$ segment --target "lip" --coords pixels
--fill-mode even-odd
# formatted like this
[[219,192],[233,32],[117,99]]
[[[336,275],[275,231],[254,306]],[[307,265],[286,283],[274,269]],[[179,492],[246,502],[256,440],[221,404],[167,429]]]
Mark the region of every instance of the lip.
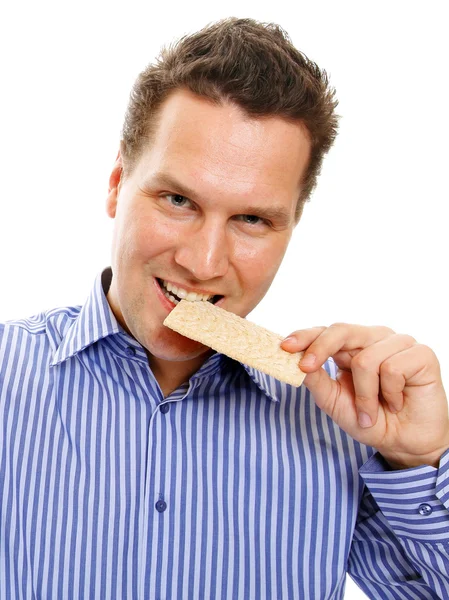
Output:
[[[159,283],[158,278],[154,277],[153,282],[156,289],[156,292],[161,303],[167,311],[167,312],[171,312],[176,305],[172,302],[166,297],[160,284]],[[224,295],[218,301],[213,304],[216,306],[221,306],[225,299]],[[188,291],[196,291],[196,293],[202,293],[207,294],[210,293],[206,290],[204,291],[188,289],[189,288],[182,288]],[[173,285],[177,285],[174,282]],[[176,287],[182,287],[181,285]],[[168,281],[167,279],[163,281]]]
[[158,297],[167,314],[171,312],[176,305],[168,299],[165,295],[163,291],[163,289],[160,285],[157,278],[154,278],[153,281],[156,291]]
[[159,277],[159,278],[156,279],[162,280],[167,283],[169,283],[178,288],[182,288],[188,292],[193,292],[198,294],[209,295],[213,296],[222,295],[215,292],[213,292],[209,290],[196,288],[194,289],[179,283],[169,280],[163,279]]

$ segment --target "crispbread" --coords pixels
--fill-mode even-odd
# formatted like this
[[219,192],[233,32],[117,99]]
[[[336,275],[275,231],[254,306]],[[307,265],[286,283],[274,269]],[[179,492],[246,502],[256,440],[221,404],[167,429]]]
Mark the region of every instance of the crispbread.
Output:
[[206,301],[191,301],[181,300],[166,318],[163,324],[184,336],[188,337],[230,357],[287,383],[300,387],[306,374],[300,370],[298,364],[304,352],[290,353],[279,347],[283,337]]

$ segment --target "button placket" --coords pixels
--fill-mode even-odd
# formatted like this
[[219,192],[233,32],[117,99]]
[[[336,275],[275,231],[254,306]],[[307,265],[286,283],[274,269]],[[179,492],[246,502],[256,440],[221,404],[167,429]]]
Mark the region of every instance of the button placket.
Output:
[[[164,415],[169,412],[173,403],[183,401],[193,390],[199,384],[195,381],[194,381],[187,385],[165,399],[158,406],[160,412]],[[167,503],[161,494],[153,506],[158,513],[164,513],[168,507]],[[154,420],[157,414],[157,409],[150,420],[148,431],[148,435],[151,436],[151,432],[155,433],[155,422]],[[152,460],[160,460],[155,456],[151,456],[151,444],[148,444],[148,451],[147,459],[148,465],[148,470],[150,470],[150,464]],[[148,487],[149,479],[146,488],[146,497],[151,493]],[[159,427],[166,427],[166,421],[161,421]],[[163,487],[163,480],[159,482]]]

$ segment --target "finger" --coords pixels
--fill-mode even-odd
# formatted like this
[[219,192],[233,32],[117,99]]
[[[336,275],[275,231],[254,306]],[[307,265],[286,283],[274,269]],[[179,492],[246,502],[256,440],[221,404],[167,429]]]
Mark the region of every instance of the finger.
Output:
[[[337,375],[337,379],[333,379],[323,368],[319,368],[317,371],[307,374],[304,380],[304,384],[309,390],[317,406],[332,418],[340,427],[349,432],[357,430],[358,424],[356,409],[353,399],[354,393],[351,373],[345,372],[341,372]],[[349,393],[342,393],[342,383],[344,388]]]
[[[351,361],[351,366],[355,395],[355,403],[360,426],[369,427],[376,424],[378,414],[379,402],[381,366],[386,361],[395,355],[415,345],[417,340],[407,335],[395,334],[372,345],[359,352]],[[401,406],[397,394],[387,398],[384,393],[384,389],[382,385],[382,394],[392,412],[397,412],[397,406]],[[396,380],[394,390],[399,386]],[[393,403],[390,405],[390,398]]]
[[336,323],[325,329],[309,346],[300,362],[300,368],[306,372],[309,372],[322,366],[327,359],[342,350],[352,350],[365,348],[389,336],[394,335],[394,331],[386,327],[377,326],[371,327],[356,325],[350,325],[343,323]]
[[349,371],[351,367],[352,358],[357,355],[361,350],[359,349],[349,351],[340,351],[334,354],[332,358],[339,369]]
[[438,382],[440,375],[440,369],[438,361],[433,351],[425,345],[415,344],[413,346],[393,355],[382,363],[380,369],[380,385],[382,394],[391,410],[394,412],[398,412],[402,410],[404,402],[404,387],[423,386]]
[[303,350],[309,346],[327,327],[321,326],[296,331],[292,333],[282,341],[281,345],[284,350],[291,352],[297,352]]
[[[352,374],[344,371],[339,372],[336,380],[332,379],[324,369],[325,368],[321,368],[316,371],[308,374],[304,379],[304,383],[311,393],[316,404],[321,409],[332,418],[335,423],[350,435],[358,440],[361,432],[354,400],[354,394]],[[368,446],[370,444],[369,438],[367,439]]]

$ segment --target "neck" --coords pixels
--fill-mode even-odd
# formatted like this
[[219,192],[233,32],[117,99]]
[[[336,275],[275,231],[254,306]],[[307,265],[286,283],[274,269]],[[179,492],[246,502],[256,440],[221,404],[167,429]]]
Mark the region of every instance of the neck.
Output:
[[187,361],[170,361],[161,359],[147,353],[150,367],[160,387],[164,397],[167,397],[184,383],[188,381],[193,374],[199,370],[202,365],[210,355],[212,351]]

